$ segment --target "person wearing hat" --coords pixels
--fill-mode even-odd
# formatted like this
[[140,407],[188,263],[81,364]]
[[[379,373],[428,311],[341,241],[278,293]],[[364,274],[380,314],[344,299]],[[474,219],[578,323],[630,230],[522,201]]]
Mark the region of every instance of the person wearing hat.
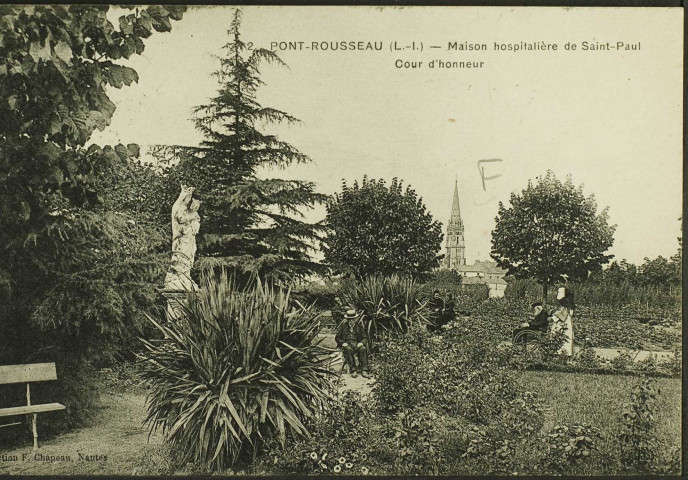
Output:
[[354,309],[348,309],[340,324],[335,339],[338,347],[342,349],[346,360],[350,368],[350,372],[353,378],[357,376],[357,368],[356,359],[358,359],[358,371],[365,377],[369,377],[367,342],[363,324],[359,316]]

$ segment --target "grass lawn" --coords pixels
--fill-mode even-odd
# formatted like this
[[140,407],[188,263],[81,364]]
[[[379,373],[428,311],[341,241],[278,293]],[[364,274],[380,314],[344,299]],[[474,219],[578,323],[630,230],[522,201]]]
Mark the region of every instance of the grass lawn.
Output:
[[[637,377],[553,372],[522,372],[519,377],[522,387],[539,395],[547,411],[544,430],[548,430],[556,425],[586,423],[599,429],[603,437],[600,443],[600,461],[594,467],[602,469],[594,473],[600,474],[604,472],[619,473],[617,461],[619,453],[617,438],[621,427],[622,404],[629,401],[632,389],[641,380]],[[681,379],[655,379],[660,392],[657,401],[658,410],[655,433],[665,446],[670,447],[661,453],[669,456],[673,447],[681,449]],[[584,468],[580,473],[593,473]]]

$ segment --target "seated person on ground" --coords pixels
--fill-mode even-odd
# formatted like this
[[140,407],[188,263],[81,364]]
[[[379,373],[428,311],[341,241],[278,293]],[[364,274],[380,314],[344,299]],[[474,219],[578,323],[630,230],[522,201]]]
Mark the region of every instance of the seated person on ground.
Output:
[[456,319],[455,309],[455,304],[452,293],[447,292],[444,302],[443,312],[441,325],[439,325],[440,328],[452,322]]
[[537,330],[543,332],[547,332],[549,325],[549,313],[543,306],[541,302],[536,302],[531,305],[533,309],[534,317],[532,321],[523,323],[520,327],[514,330],[512,336],[515,336],[522,331],[527,330]]
[[436,289],[433,294],[433,298],[428,302],[428,306],[430,313],[430,322],[427,327],[428,331],[432,332],[439,330],[442,323],[442,319],[444,308],[444,302],[440,295],[440,291]]
[[[353,309],[349,309],[344,316],[344,318],[340,324],[335,338],[338,347],[342,348],[347,363],[348,363],[352,377],[357,377],[357,369],[365,377],[369,377],[367,341],[363,324],[360,318]],[[358,359],[358,367],[355,360]]]

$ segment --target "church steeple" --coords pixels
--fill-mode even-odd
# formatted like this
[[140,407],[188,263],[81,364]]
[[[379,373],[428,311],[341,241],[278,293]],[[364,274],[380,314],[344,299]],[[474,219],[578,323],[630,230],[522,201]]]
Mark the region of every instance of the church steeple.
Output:
[[447,227],[446,244],[445,244],[447,252],[445,260],[445,267],[449,269],[454,269],[458,266],[462,265],[466,265],[464,238],[464,228],[460,212],[460,206],[458,188],[458,179],[455,179],[455,184],[451,215]]

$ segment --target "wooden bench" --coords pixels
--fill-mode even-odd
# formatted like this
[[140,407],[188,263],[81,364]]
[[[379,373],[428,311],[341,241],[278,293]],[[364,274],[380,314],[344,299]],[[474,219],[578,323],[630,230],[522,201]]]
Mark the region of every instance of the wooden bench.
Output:
[[[30,383],[35,382],[57,380],[56,368],[54,363],[41,363],[39,364],[24,364],[18,365],[0,366],[0,385],[20,383],[26,383],[26,395],[27,405],[18,407],[0,408],[0,417],[26,415],[32,415],[32,427],[34,443],[34,450],[38,449],[37,419],[37,414],[44,412],[62,410],[66,408],[64,405],[58,403],[38,404],[31,404]],[[10,426],[19,424],[22,422],[16,422],[0,426]]]

